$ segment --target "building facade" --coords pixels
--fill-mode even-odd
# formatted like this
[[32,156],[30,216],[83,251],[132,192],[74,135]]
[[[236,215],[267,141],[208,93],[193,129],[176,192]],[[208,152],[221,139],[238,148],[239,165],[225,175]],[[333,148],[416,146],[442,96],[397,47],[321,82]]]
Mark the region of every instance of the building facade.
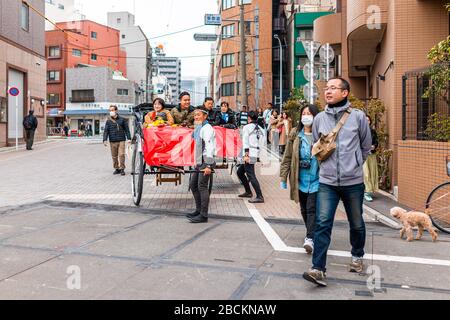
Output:
[[[39,141],[46,139],[46,131],[45,127],[46,119],[45,105],[46,95],[45,75],[46,73],[44,20],[25,3],[20,1],[0,1],[0,133],[0,147],[14,145],[17,139],[23,143],[24,133],[22,122],[24,116],[28,114],[29,110],[34,109],[39,125],[36,132],[35,140]],[[30,0],[29,4],[41,12],[44,12],[45,0]],[[8,91],[12,86],[19,89],[20,93],[17,97],[9,96]]]
[[[400,201],[413,208],[423,208],[427,196],[435,185],[448,179],[445,168],[446,158],[450,156],[450,144],[425,141],[420,141],[417,137],[408,140],[404,134],[405,124],[404,113],[413,108],[424,99],[420,93],[410,101],[404,101],[403,97],[407,94],[404,84],[405,78],[412,70],[425,69],[430,66],[427,55],[430,49],[449,35],[449,15],[443,6],[449,1],[391,0],[339,0],[337,4],[337,13],[316,19],[314,23],[314,40],[332,44],[336,53],[342,57],[341,75],[350,80],[353,94],[364,102],[371,98],[379,98],[387,107],[386,121],[389,137],[389,146],[394,152],[391,177],[394,191]],[[426,122],[435,103],[432,99],[425,99],[427,109],[420,117]],[[413,85],[415,90],[422,85],[418,82]],[[418,112],[414,118],[419,117]],[[446,111],[448,116],[448,105]]]
[[45,0],[45,15],[51,22],[45,20],[45,31],[55,30],[55,26],[50,22],[56,23],[60,22],[73,21],[85,20],[86,16],[82,13],[80,1],[72,0]]
[[67,99],[65,90],[66,86],[66,79],[65,72],[67,68],[74,68],[78,66],[101,66],[108,67],[115,71],[120,71],[125,78],[127,76],[126,53],[120,46],[120,33],[118,30],[87,20],[81,21],[57,23],[57,26],[66,31],[57,30],[47,31],[45,35],[45,54],[48,60],[47,67],[47,97],[48,127],[58,127],[64,120],[65,103]]
[[152,63],[153,73],[155,76],[159,74],[166,77],[171,88],[172,92],[172,101],[169,103],[177,103],[179,96],[181,92],[181,59],[174,57],[167,57],[164,52],[162,47],[156,47],[154,51],[153,64]]
[[82,67],[66,69],[66,110],[64,113],[70,126],[70,131],[72,135],[77,135],[81,132],[82,124],[86,126],[89,122],[92,126],[93,135],[102,135],[106,122],[109,118],[109,106],[116,105],[119,109],[119,114],[128,118],[131,126],[131,120],[132,108],[135,103],[135,97],[134,82],[130,81],[122,76],[121,73],[115,72],[111,69],[107,67]]
[[137,84],[139,88],[139,103],[144,103],[150,101],[152,97],[152,84],[151,79],[152,75],[151,71],[152,63],[152,50],[149,42],[144,32],[140,27],[135,25],[135,16],[128,12],[110,12],[108,15],[108,26],[112,27],[120,31],[120,41],[121,47],[125,49],[128,58],[127,61],[127,78]]
[[195,106],[199,106],[203,104],[206,97],[210,96],[209,84],[208,77],[194,77],[196,78],[181,80],[181,92],[185,91],[191,93],[191,104]]
[[[263,107],[269,102],[273,101],[273,49],[274,45],[273,32],[273,1],[258,0],[244,1],[246,58],[248,106],[253,110],[259,106]],[[218,4],[222,18],[222,24],[218,31],[219,35],[216,47],[214,66],[214,95],[217,101],[227,101],[234,110],[239,110],[243,104],[241,92],[240,37],[239,25],[240,7],[237,0],[220,0]]]

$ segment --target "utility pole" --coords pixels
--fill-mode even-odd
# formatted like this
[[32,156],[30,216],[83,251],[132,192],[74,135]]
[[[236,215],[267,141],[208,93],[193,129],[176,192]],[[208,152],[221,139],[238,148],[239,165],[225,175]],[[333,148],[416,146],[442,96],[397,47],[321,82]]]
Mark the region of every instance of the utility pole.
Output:
[[240,6],[240,55],[241,77],[241,89],[242,105],[248,106],[247,83],[246,57],[246,50],[245,29],[244,6],[243,0],[239,0],[241,1]]
[[282,114],[283,110],[283,73],[282,75],[283,69],[283,52],[282,43],[278,35],[276,33],[274,37],[274,38],[278,40],[280,49],[280,67],[279,71],[280,83],[280,97],[279,95],[280,101],[280,114]]
[[259,7],[260,6],[256,5],[255,10],[255,19],[254,17],[255,25],[255,59],[254,63],[255,69],[255,96],[256,110],[258,110],[260,104],[259,97],[260,89],[263,89],[259,87],[260,81],[261,74],[260,76],[259,57],[259,35],[260,31],[259,18]]

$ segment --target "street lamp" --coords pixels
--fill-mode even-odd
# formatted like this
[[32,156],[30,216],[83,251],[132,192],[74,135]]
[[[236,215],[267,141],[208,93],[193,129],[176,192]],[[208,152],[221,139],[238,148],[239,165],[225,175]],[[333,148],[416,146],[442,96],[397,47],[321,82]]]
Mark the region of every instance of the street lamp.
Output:
[[281,40],[277,34],[276,35],[275,33],[274,38],[278,40],[280,48],[280,114],[282,114],[283,110],[283,81],[282,77],[283,67],[283,52]]

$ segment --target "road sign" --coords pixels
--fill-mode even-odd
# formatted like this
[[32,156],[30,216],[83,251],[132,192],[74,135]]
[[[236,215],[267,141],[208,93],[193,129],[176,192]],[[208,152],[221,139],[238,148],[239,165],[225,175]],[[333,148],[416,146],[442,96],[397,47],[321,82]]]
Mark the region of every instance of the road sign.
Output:
[[[310,64],[306,64],[303,69],[303,74],[305,78],[308,82],[311,82],[311,66]],[[313,81],[316,80],[318,80],[319,73],[318,69],[314,67],[313,74]]]
[[196,33],[198,34],[194,34],[194,39],[197,41],[211,41],[213,42],[217,40],[218,36],[215,34],[200,34]]
[[220,14],[205,14],[205,25],[215,25],[220,26],[222,23],[222,19]]
[[10,95],[15,97],[19,95],[20,94],[20,90],[16,87],[11,87],[8,92]]
[[329,64],[334,61],[335,57],[335,54],[333,48],[328,44],[321,46],[319,53],[322,62],[323,61],[326,65],[327,63]]
[[314,58],[321,45],[321,43],[320,42],[312,41],[302,41],[302,43],[304,47],[310,61],[314,61]]
[[[309,81],[304,87],[304,93],[305,99],[311,103],[312,104],[316,101],[319,95],[318,89],[317,85],[313,84],[312,85]],[[312,87],[313,85],[312,90],[311,89],[311,85]],[[311,98],[311,93],[312,91],[312,96]]]

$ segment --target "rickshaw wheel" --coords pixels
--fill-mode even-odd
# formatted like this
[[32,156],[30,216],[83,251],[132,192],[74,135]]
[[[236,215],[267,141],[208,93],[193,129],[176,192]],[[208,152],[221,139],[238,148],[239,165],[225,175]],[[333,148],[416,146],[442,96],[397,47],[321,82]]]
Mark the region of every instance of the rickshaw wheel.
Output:
[[145,164],[143,154],[142,152],[138,150],[138,145],[134,144],[132,160],[132,189],[133,201],[136,206],[139,206],[141,201],[143,189],[143,185],[145,169]]

